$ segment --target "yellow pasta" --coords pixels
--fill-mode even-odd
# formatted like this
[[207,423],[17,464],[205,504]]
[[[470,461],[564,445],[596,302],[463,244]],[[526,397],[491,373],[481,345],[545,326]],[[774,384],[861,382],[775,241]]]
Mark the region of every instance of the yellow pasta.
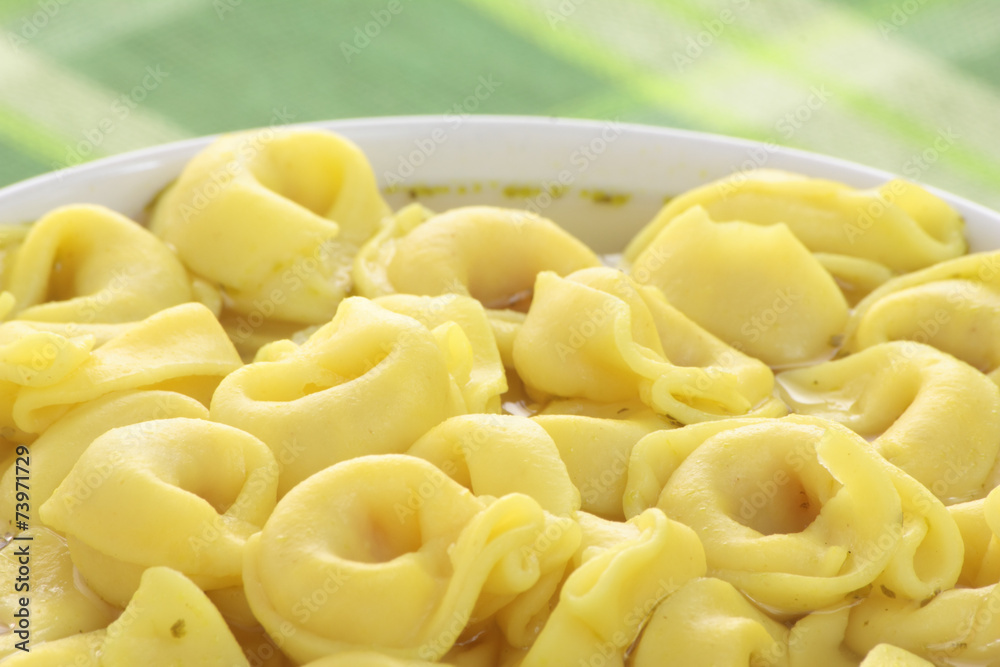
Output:
[[6,438],[0,436],[0,478],[6,475],[9,470],[14,466],[16,460],[18,444]]
[[721,222],[742,220],[759,225],[786,224],[810,251],[857,257],[878,262],[896,272],[911,271],[958,256],[966,250],[962,219],[947,203],[916,185],[895,179],[878,188],[858,190],[840,183],[777,170],[761,169],[751,172],[740,172],[692,190],[672,199],[630,243],[624,255],[633,262],[661,231],[693,206],[702,206],[713,219]]
[[790,667],[810,667],[814,665],[828,665],[832,667],[853,667],[858,664],[858,656],[845,644],[844,639],[851,608],[850,603],[814,612],[797,621],[790,631],[788,639],[788,651]]
[[550,618],[521,663],[522,667],[538,667],[555,664],[591,664],[595,659],[606,665],[624,665],[624,656],[659,601],[687,581],[705,573],[705,556],[698,539],[690,528],[670,519],[653,507],[625,524],[602,525],[603,519],[581,517],[584,539],[576,568],[566,581]]
[[637,285],[621,273],[608,268],[587,269],[562,278],[548,271],[538,275],[532,307],[514,342],[515,369],[534,396],[580,397],[605,403],[639,398],[657,413],[688,423],[748,413],[756,409],[765,414],[784,414],[784,406],[772,398],[773,376],[766,366],[722,343],[673,309],[655,290]]
[[19,648],[24,601],[17,590],[0,592],[0,659],[14,665],[104,667],[169,664],[258,666],[491,667],[694,665],[840,666],[999,663],[1000,599],[1000,314],[998,252],[966,256],[962,220],[942,199],[901,180],[868,190],[781,172],[740,173],[673,198],[629,246],[619,271],[555,223],[530,212],[476,205],[435,213],[416,203],[390,212],[365,157],[350,141],[322,131],[265,130],[224,136],[198,155],[150,207],[152,232],[110,210],[90,205],[68,206],[0,235],[0,511],[10,534],[0,544],[0,579],[21,576],[20,544],[31,543],[31,653]]
[[866,296],[883,284],[892,279],[895,274],[887,267],[873,260],[843,255],[824,253],[812,253],[816,260],[833,276],[848,302],[849,306],[854,307]]
[[560,572],[579,544],[580,533],[574,521],[549,515],[530,497],[515,493],[493,500],[480,500],[428,462],[409,456],[386,455],[357,458],[328,468],[310,477],[282,499],[260,533],[250,538],[245,556],[244,581],[252,610],[281,648],[294,660],[305,663],[334,653],[371,649],[399,658],[435,661],[447,653],[469,625],[492,614],[530,589],[548,572]]
[[[80,456],[94,439],[113,428],[158,419],[180,417],[207,419],[209,410],[197,401],[180,393],[162,391],[125,391],[106,395],[76,407],[47,429],[31,446],[30,453],[32,463],[31,496],[34,506],[40,507],[66,477]],[[6,530],[13,530],[16,489],[15,469],[6,470],[0,479],[0,511],[6,519]],[[104,462],[92,474],[101,476],[110,471],[110,463]],[[76,492],[81,496],[87,494],[89,483],[85,478]]]
[[546,511],[561,516],[568,516],[580,508],[580,494],[572,482],[555,444],[544,429],[529,419],[522,417],[478,414],[454,417],[443,422],[423,435],[406,453],[433,463],[451,478],[478,496],[485,495],[498,497],[512,493],[522,493],[531,497]]
[[[456,667],[517,667],[525,654],[526,649],[512,647],[507,641],[502,630],[495,625],[487,625],[473,641],[460,645],[455,645],[443,658],[431,664],[449,665]],[[547,617],[548,608],[543,608],[540,613],[539,628]],[[523,593],[515,602],[531,597]],[[538,633],[536,629],[532,638]]]
[[880,644],[887,643],[906,650],[936,664],[995,664],[1000,658],[1000,645],[997,641],[1000,630],[1000,584],[981,588],[957,588],[944,591],[929,599],[915,601],[874,594],[863,600],[851,610],[846,636],[847,645],[862,656]]
[[635,667],[647,665],[747,665],[802,667],[821,665],[852,667],[858,664],[857,657],[842,644],[848,618],[849,606],[825,610],[803,617],[790,628],[776,621],[750,602],[729,583],[713,578],[700,578],[687,583],[660,604],[640,638],[631,663]]
[[[33,653],[36,645],[104,628],[117,616],[119,611],[105,602],[95,594],[75,582],[73,566],[68,548],[61,537],[45,527],[33,527],[19,536],[24,539],[12,542],[0,549],[0,578],[6,585],[0,596],[0,622],[8,630],[0,635],[0,659],[20,652],[17,646],[30,647]],[[31,601],[25,606],[20,604],[21,599]]]
[[[309,324],[327,322],[350,287],[350,268],[355,250],[371,236],[389,210],[379,194],[368,161],[356,146],[340,136],[320,131],[293,132],[266,130],[224,136],[193,159],[178,179],[158,198],[152,213],[150,229],[177,250],[179,256],[194,273],[221,285],[233,309],[254,328],[271,319]],[[226,261],[219,261],[220,248],[225,250]]]
[[12,223],[5,221],[0,226],[0,288],[8,284],[13,258],[18,250],[33,227],[33,223]]
[[964,363],[929,346],[908,342],[881,343],[839,360],[779,374],[777,379],[787,403],[796,413],[817,416],[836,421],[873,440],[876,451],[915,478],[947,504],[982,497],[1000,481],[997,458],[1000,451],[1000,392],[986,376]]
[[32,647],[30,652],[18,652],[6,658],[3,664],[16,667],[65,667],[69,665],[76,667],[103,667],[99,661],[100,650],[105,640],[106,633],[104,629],[73,635],[53,641],[48,641]]
[[504,309],[528,300],[537,274],[544,270],[566,275],[582,268],[600,266],[600,260],[591,250],[551,221],[526,211],[480,206],[458,208],[435,216],[424,209],[405,209],[385,226],[359,254],[355,267],[355,277],[360,294],[371,297],[400,292],[433,296],[454,293],[475,297],[488,309]]
[[91,323],[102,322],[132,322],[144,319],[163,309],[193,300],[191,281],[185,269],[168,247],[147,230],[121,215],[103,207],[92,205],[77,205],[57,209],[35,223],[14,256],[9,277],[3,285],[17,301],[12,316],[22,319],[42,321]]
[[837,424],[809,417],[792,416],[779,420],[739,419],[708,423],[647,435],[632,451],[625,500],[626,517],[655,505],[675,519],[694,528],[704,544],[710,574],[733,584],[748,596],[777,613],[796,614],[838,604],[855,591],[873,583],[913,599],[922,599],[934,591],[953,586],[963,565],[959,530],[943,505],[914,480],[870,450],[864,440]]
[[677,423],[659,416],[639,401],[607,404],[576,400],[562,400],[549,403],[542,412],[532,417],[552,438],[567,469],[570,478],[581,494],[581,509],[606,519],[624,521],[625,517],[622,504],[625,488],[629,457],[634,446],[642,437],[656,430],[675,428]]
[[[74,564],[87,582],[105,600],[123,607],[138,587],[144,569],[161,564],[179,570],[206,589],[240,585],[242,554],[247,539],[259,530],[275,505],[278,470],[272,454],[258,439],[234,428],[200,419],[176,418],[149,421],[113,429],[95,439],[78,459],[71,471],[38,511],[42,522],[67,536]],[[163,526],[170,526],[172,539],[163,541]]]
[[134,326],[133,324],[89,324],[38,322],[19,320],[12,320],[0,324],[0,429],[8,437],[18,442],[31,442],[37,434],[23,431],[14,421],[13,404],[21,387],[46,387],[57,383],[90,359],[91,352]]
[[32,330],[14,323],[0,325],[0,374],[0,380],[16,391],[16,386],[48,386],[61,380],[87,361],[96,342],[94,336],[82,335],[67,337],[54,332]]
[[293,667],[293,663],[280,651],[257,620],[249,606],[242,583],[233,587],[204,590],[205,595],[222,616],[233,636],[239,644],[253,667]]
[[222,311],[219,316],[219,321],[242,359],[246,362],[254,361],[260,349],[270,344],[281,341],[300,337],[301,333],[310,329],[301,323],[297,323],[271,319],[255,318],[252,326],[247,317],[229,309]]
[[965,256],[896,278],[886,283],[866,297],[853,313],[846,330],[845,349],[855,352],[883,342],[895,340],[910,340],[931,345],[968,363],[998,381],[997,369],[1000,363],[1000,251]]
[[496,310],[488,310],[488,316],[503,363],[506,368],[514,368],[513,350],[514,341],[519,330],[525,319],[525,314],[515,310]]
[[[5,345],[41,334],[45,334],[76,342],[77,339],[90,340],[84,347],[89,350],[102,346],[109,341],[134,327],[136,323],[92,323],[35,321],[14,319],[0,323],[0,340]],[[26,365],[30,367],[32,374],[43,369],[49,369],[50,365],[41,365],[41,361],[51,362],[55,356],[50,352],[39,355],[35,355],[27,361]],[[53,378],[39,375],[38,379],[47,382]],[[66,346],[55,338],[51,338],[54,344]],[[27,383],[24,372],[20,372],[21,379]],[[65,374],[60,371],[55,379],[61,378]],[[76,365],[72,365],[65,370],[72,370]],[[4,298],[0,296],[0,302]]]
[[99,653],[99,664],[103,667],[133,667],[137,665],[225,665],[229,667],[249,667],[249,663],[219,613],[198,586],[179,572],[166,567],[151,567],[143,573],[138,587],[121,616],[107,628],[105,639]]
[[421,660],[400,659],[375,652],[363,651],[357,651],[328,656],[308,663],[305,667],[429,667],[433,665],[443,665],[448,663],[434,662],[428,662]]
[[[462,390],[468,388],[474,363],[474,348],[460,326],[448,322],[431,330],[411,317],[400,315],[359,296],[344,300],[333,320],[312,334],[300,347],[289,341],[263,350],[268,360],[249,364],[225,378],[212,399],[211,418],[251,432],[270,446],[282,470],[278,494],[283,495],[307,477],[335,463],[366,454],[402,453],[430,428],[450,417],[468,412]],[[490,403],[488,392],[477,396]]]
[[[252,667],[295,667],[295,664],[282,653],[262,628],[255,620],[253,627],[249,628],[233,623],[226,617],[230,631],[241,647]],[[211,592],[205,593],[213,603]]]
[[500,412],[500,395],[508,389],[503,365],[491,325],[481,304],[473,298],[456,295],[445,295],[437,297],[423,297],[401,294],[376,298],[373,302],[390,311],[414,318],[429,329],[434,330],[442,326],[458,326],[463,334],[446,337],[447,341],[464,348],[466,339],[471,346],[471,355],[463,349],[457,349],[449,356],[462,361],[462,368],[452,372],[463,380],[461,386],[467,409],[473,412]]
[[890,644],[879,644],[872,649],[861,663],[861,667],[933,667],[932,663],[903,649],[894,646]]
[[113,392],[131,389],[167,389],[186,394],[206,403],[222,378],[242,365],[237,353],[210,311],[202,305],[193,303],[168,308],[126,328],[117,336],[92,351],[86,360],[56,382],[19,388],[12,404],[12,418],[17,427],[28,433],[39,433],[65,414],[73,406]]
[[842,332],[848,316],[846,300],[831,276],[784,223],[762,226],[740,221],[721,223],[713,221],[703,207],[695,207],[679,215],[664,228],[634,260],[630,274],[640,283],[653,285],[662,291],[670,303],[699,325],[734,347],[773,366],[813,362],[830,355],[836,346],[836,339]]
[[1000,492],[995,489],[985,498],[951,506],[948,509],[960,530],[964,547],[964,557],[963,568],[958,582],[961,586],[975,588],[1000,583]]
[[729,583],[714,578],[698,578],[686,583],[659,604],[637,643],[631,663],[632,667],[654,667],[675,665],[685,667],[731,665],[788,666],[788,629],[755,607]]

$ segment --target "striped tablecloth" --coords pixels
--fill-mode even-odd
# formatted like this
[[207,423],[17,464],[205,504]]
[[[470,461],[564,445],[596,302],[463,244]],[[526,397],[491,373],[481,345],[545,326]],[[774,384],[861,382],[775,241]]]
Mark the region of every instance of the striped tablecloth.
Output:
[[1000,209],[1000,2],[983,0],[421,0],[0,0],[0,185],[81,161],[186,137],[276,123],[359,116],[447,113],[533,114],[621,120],[710,131],[809,149],[880,167]]

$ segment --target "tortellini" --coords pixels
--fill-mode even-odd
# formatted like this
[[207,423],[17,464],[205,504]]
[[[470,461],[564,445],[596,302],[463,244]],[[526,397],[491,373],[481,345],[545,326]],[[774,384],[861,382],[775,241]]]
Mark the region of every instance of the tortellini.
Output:
[[637,645],[631,664],[635,667],[656,667],[674,665],[686,667],[724,665],[787,665],[788,629],[755,607],[731,585],[719,579],[699,578],[686,583],[657,606]]
[[166,567],[152,567],[143,574],[140,586],[120,616],[104,629],[72,635],[31,648],[30,652],[20,653],[9,657],[8,664],[26,667],[64,667],[71,664],[77,667],[132,667],[136,665],[225,665],[233,667],[251,667],[249,662],[217,611],[199,588],[181,574]]
[[193,300],[191,281],[184,267],[167,246],[148,231],[125,217],[108,209],[91,204],[58,208],[35,223],[14,256],[9,277],[3,285],[15,298],[14,316],[22,319],[59,322],[131,322],[141,320],[163,309]]
[[[224,379],[211,402],[211,418],[235,426],[261,438],[274,452],[281,467],[279,494],[283,495],[307,477],[332,464],[366,454],[402,453],[429,429],[447,418],[470,412],[464,395],[477,396],[483,405],[492,403],[491,396],[469,386],[476,368],[475,351],[462,327],[450,321],[431,330],[411,317],[401,315],[361,297],[346,298],[332,321],[312,334],[300,347],[291,343],[262,349],[268,360],[247,365]],[[500,387],[494,384],[490,391],[499,393]]]
[[233,667],[250,667],[249,662],[219,613],[199,587],[178,571],[165,567],[151,567],[143,573],[138,588],[120,617],[108,627],[99,660],[102,667],[123,667],[149,664],[218,665],[222,664]]
[[[113,428],[159,419],[178,417],[197,419],[208,419],[208,409],[193,398],[175,392],[161,391],[127,391],[113,393],[85,403],[73,409],[47,429],[31,446],[30,454],[32,462],[31,497],[34,504],[40,507],[66,477],[80,456],[94,439]],[[0,479],[0,511],[5,513],[7,531],[13,528],[16,491],[15,469],[6,470]],[[102,475],[110,469],[111,462],[102,462],[94,473]],[[87,493],[89,485],[86,480],[80,480],[81,486],[76,492],[81,496]]]
[[917,601],[875,594],[863,600],[851,610],[846,636],[846,644],[856,652],[863,655],[880,644],[888,643],[940,665],[969,664],[995,664],[1000,658],[1000,645],[997,641],[1000,632],[1000,583],[981,588],[957,588],[944,591],[928,599]]
[[626,650],[632,645],[657,602],[688,580],[705,574],[705,556],[698,538],[690,528],[668,518],[655,507],[623,524],[601,525],[602,520],[581,518],[584,540],[578,556],[579,564],[565,582],[551,616],[522,663],[522,667],[539,667],[555,664],[588,664],[599,658],[602,664],[623,666]]
[[[786,395],[786,401],[796,413],[823,417],[843,424],[863,436],[872,437],[875,450],[913,477],[945,502],[958,502],[981,497],[1000,482],[997,457],[1000,452],[1000,391],[986,376],[964,363],[929,346],[907,342],[881,343],[839,360],[782,373],[777,378]],[[938,406],[948,406],[949,417],[942,420]]]
[[486,618],[532,588],[547,572],[560,572],[580,544],[580,530],[575,522],[546,513],[531,497],[514,493],[494,499],[480,499],[425,461],[405,455],[359,457],[321,471],[299,485],[282,499],[261,532],[248,540],[244,571],[246,594],[254,613],[282,649],[297,662],[308,662],[329,654],[373,648],[393,657],[434,661],[447,654],[469,624]]
[[896,272],[911,271],[961,255],[966,249],[962,219],[947,203],[919,186],[896,179],[874,189],[857,190],[841,183],[770,169],[760,169],[750,172],[741,172],[692,190],[672,199],[628,245],[624,256],[633,261],[650,246],[656,236],[690,208],[701,205],[714,220],[721,222],[740,220],[760,225],[786,224],[810,251],[862,258],[881,264]]
[[[212,313],[201,304],[190,303],[166,309],[126,328],[117,336],[95,349],[70,372],[49,382],[40,382],[19,388],[12,404],[12,418],[17,427],[29,433],[39,433],[76,405],[116,391],[142,388],[175,390],[207,403],[222,378],[242,365],[238,355]],[[39,340],[39,354],[44,356],[49,348]],[[93,342],[92,338],[84,337],[80,344],[85,346]],[[61,344],[49,343],[57,350]],[[72,346],[75,342],[71,338],[66,344]]]
[[[221,285],[232,309],[246,316],[252,328],[272,319],[308,324],[322,323],[330,319],[350,287],[350,269],[355,250],[373,234],[389,210],[379,194],[370,165],[359,149],[348,140],[327,132],[266,130],[224,136],[193,159],[178,179],[156,201],[150,222],[151,230],[176,249],[180,258],[194,273]],[[227,260],[219,261],[220,251]]]
[[895,340],[910,340],[931,345],[968,363],[1000,383],[1000,375],[996,372],[1000,366],[1000,251],[968,255],[893,279],[874,291],[860,303],[851,318],[846,331],[845,350],[856,352],[883,342]]
[[710,575],[725,580],[776,613],[798,614],[840,603],[857,590],[874,583],[902,598],[919,599],[955,584],[963,564],[960,531],[944,506],[917,482],[873,452],[862,438],[833,423],[809,417],[792,416],[779,420],[740,419],[706,423],[650,434],[637,444],[631,457],[625,501],[626,516],[630,516],[656,505],[670,517],[692,527],[703,541]]
[[900,180],[869,191],[781,172],[742,173],[673,198],[621,255],[598,255],[555,222],[528,211],[477,205],[434,213],[417,203],[390,211],[365,156],[348,140],[320,130],[267,130],[224,136],[199,154],[148,208],[151,230],[98,205],[69,206],[0,233],[0,512],[8,533],[0,543],[3,580],[24,576],[20,545],[30,543],[32,652],[20,651],[23,599],[17,590],[0,593],[0,657],[14,665],[104,667],[171,664],[256,666],[489,667],[696,665],[839,666],[997,663],[1000,557],[1000,316],[998,251],[954,259],[965,250],[961,217],[938,197]]
[[621,273],[607,268],[586,269],[563,278],[549,271],[538,275],[533,303],[514,343],[515,369],[530,390],[542,395],[583,398],[601,402],[610,402],[639,399],[658,413],[686,423],[746,414],[758,409],[764,414],[784,414],[783,406],[772,398],[773,376],[766,366],[717,340],[670,306],[656,290],[638,285]]
[[[255,437],[231,427],[204,420],[178,417],[144,422],[110,430],[92,442],[38,513],[42,521],[67,537],[74,564],[92,589],[111,603],[124,607],[135,591],[146,568],[160,564],[177,569],[206,589],[240,585],[243,548],[248,538],[260,529],[276,502],[277,466],[269,449]],[[163,540],[163,526],[170,526],[172,539]]]
[[89,360],[93,350],[126,330],[129,325],[70,325],[8,321],[0,325],[0,417],[0,431],[6,437],[18,442],[29,442],[37,435],[17,427],[13,414],[13,404],[23,387],[45,387],[57,383]]
[[713,221],[702,207],[697,206],[677,216],[637,255],[631,268],[631,274],[638,282],[653,285],[662,291],[670,303],[705,329],[734,347],[773,366],[812,362],[831,355],[848,318],[847,302],[831,276],[784,223],[762,226],[740,221],[720,223]]
[[526,211],[480,206],[458,208],[438,215],[412,208],[403,212],[383,228],[359,254],[355,269],[355,275],[360,293],[371,297],[400,292],[427,295],[455,293],[474,297],[489,309],[505,309],[529,301],[536,275],[543,270],[565,275],[580,269],[599,266],[601,261],[590,249],[551,221]]

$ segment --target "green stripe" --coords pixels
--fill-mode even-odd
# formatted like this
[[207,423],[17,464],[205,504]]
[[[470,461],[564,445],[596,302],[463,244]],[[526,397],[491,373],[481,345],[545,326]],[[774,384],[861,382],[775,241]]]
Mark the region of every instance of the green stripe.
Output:
[[[12,17],[16,17],[25,14],[30,14],[30,9],[38,9],[37,0],[3,0],[0,4],[0,21],[7,21]],[[21,25],[6,26],[12,32],[19,32]]]
[[[0,104],[0,136],[6,144],[14,146],[31,158],[54,168],[63,167],[68,150],[68,143],[42,126]],[[91,158],[100,156],[95,155]]]
[[742,122],[738,116],[725,113],[725,108],[699,104],[686,88],[670,79],[641,71],[634,63],[618,54],[600,47],[574,30],[572,17],[549,26],[549,17],[560,17],[556,10],[535,11],[514,0],[461,0],[496,19],[561,59],[581,65],[640,100],[662,106],[686,119],[689,126],[702,127],[708,122],[726,133],[744,135],[753,134],[753,128]]
[[[558,103],[548,106],[547,113],[556,116],[595,119],[608,119],[619,113],[622,108],[623,96],[621,90],[603,88],[590,94],[562,100]],[[672,109],[668,111],[676,111]]]
[[[842,81],[824,80],[823,84],[849,109],[860,112],[877,123],[889,133],[916,145],[921,149],[932,146],[941,128],[930,128],[896,109]],[[816,73],[807,69],[795,51],[797,47],[791,40],[770,40],[741,27],[738,20],[727,28],[736,39],[734,44],[747,59],[796,77],[808,85],[816,80]],[[1000,180],[1000,167],[993,156],[984,154],[959,141],[948,150],[948,162],[975,180],[995,186]],[[813,24],[826,29],[817,33],[805,31],[800,36],[801,43],[816,44],[815,40],[837,34],[836,22],[826,15]],[[696,10],[695,4],[677,3],[677,7],[683,7],[685,16],[695,21],[713,20],[715,13]],[[838,12],[832,5],[825,5],[828,12]]]

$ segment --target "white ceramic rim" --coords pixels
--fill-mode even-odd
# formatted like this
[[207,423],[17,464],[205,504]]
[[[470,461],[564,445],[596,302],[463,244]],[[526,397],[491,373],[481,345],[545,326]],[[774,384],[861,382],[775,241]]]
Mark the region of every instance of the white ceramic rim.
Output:
[[[320,128],[340,133],[358,144],[368,157],[382,186],[390,173],[398,173],[407,156],[417,157],[419,140],[426,147],[433,137],[444,136],[423,159],[415,174],[400,177],[403,185],[432,184],[459,178],[525,183],[552,182],[560,171],[571,171],[575,188],[600,188],[661,199],[734,172],[758,166],[789,170],[858,187],[873,187],[899,175],[837,158],[759,142],[687,130],[616,122],[522,116],[397,116],[323,121],[281,126],[291,128]],[[133,216],[182,169],[185,163],[219,135],[212,135],[170,143],[113,156],[42,175],[0,189],[0,223],[32,221],[55,207],[73,203],[98,203]],[[959,211],[966,221],[971,250],[1000,248],[1000,213],[937,188],[927,187]],[[603,140],[605,150],[582,169],[569,169],[575,156],[588,146],[600,146]],[[649,200],[641,214],[648,220]],[[615,135],[609,143],[600,138]]]

